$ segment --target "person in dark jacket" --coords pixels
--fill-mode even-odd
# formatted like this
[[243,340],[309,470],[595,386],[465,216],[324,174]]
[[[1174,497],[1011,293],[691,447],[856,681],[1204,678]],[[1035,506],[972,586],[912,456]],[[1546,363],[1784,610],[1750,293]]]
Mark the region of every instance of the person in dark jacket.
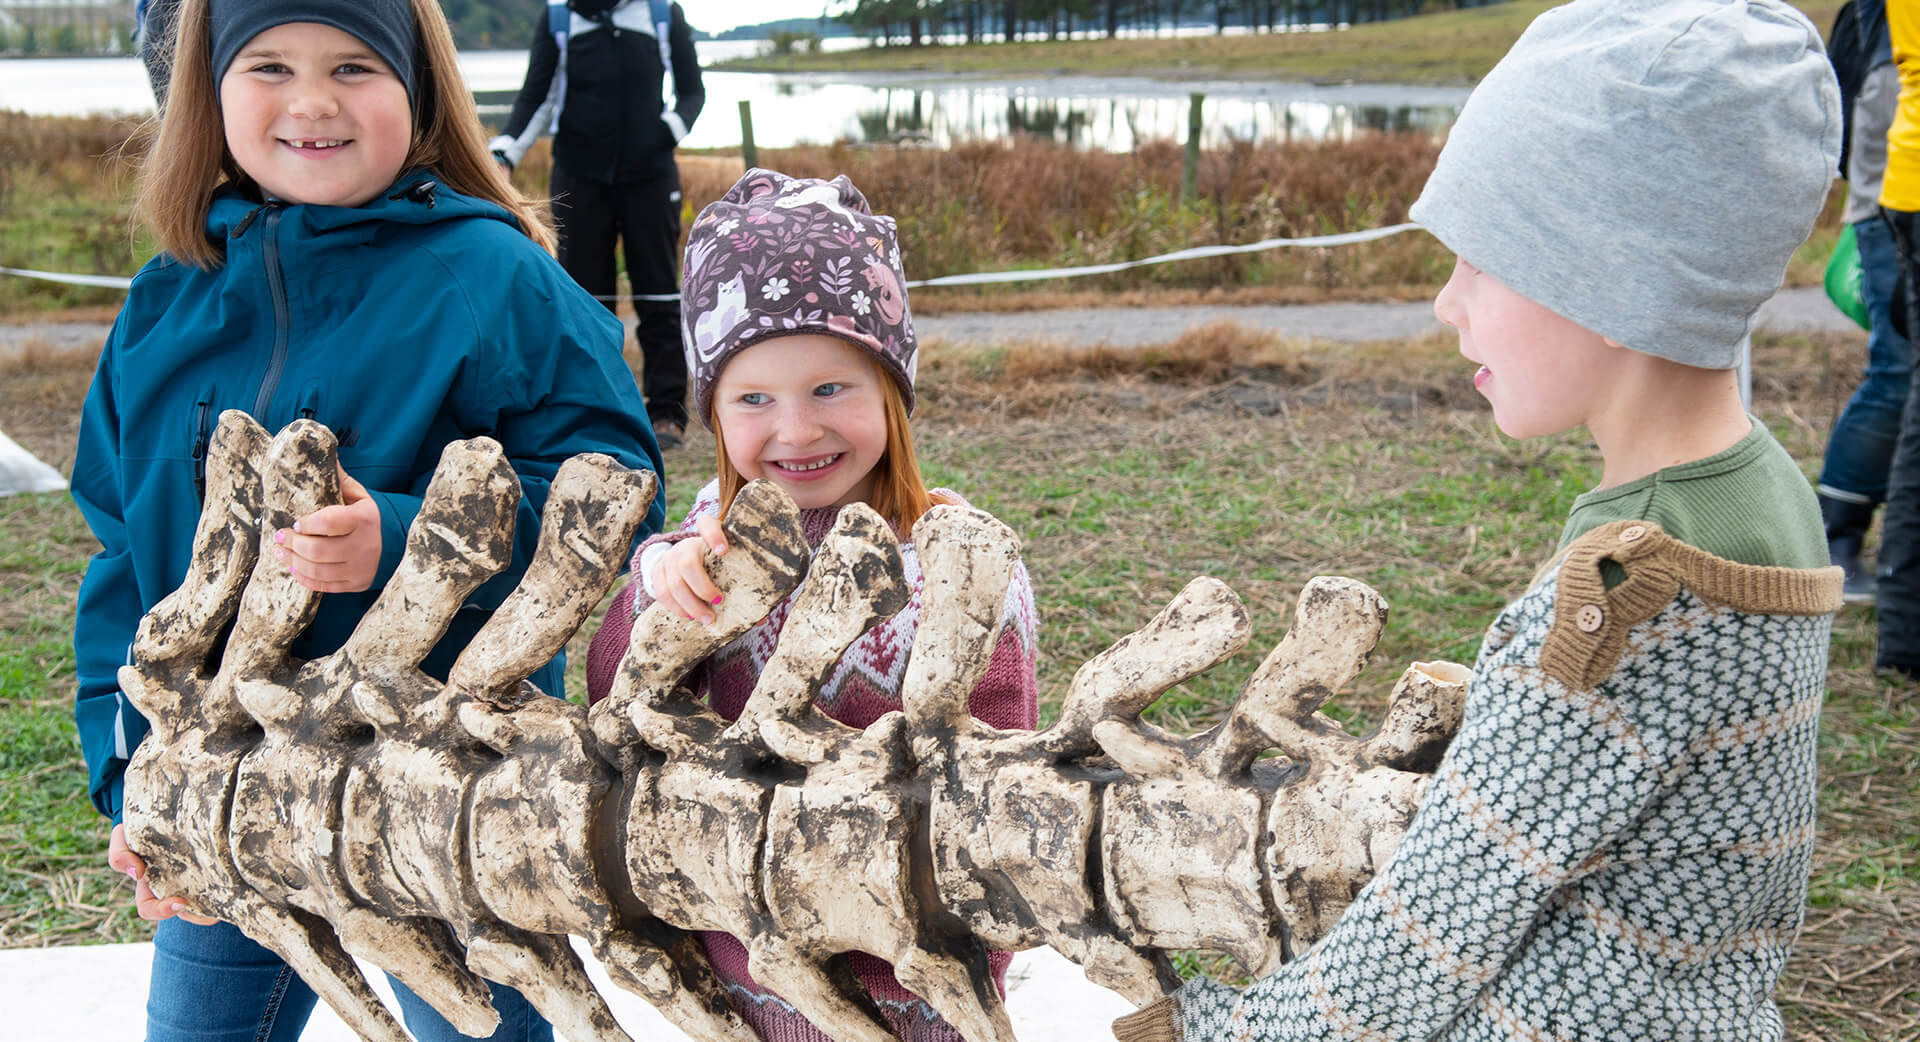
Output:
[[[286,1042],[298,1036],[316,997],[279,957],[232,926],[197,916],[192,893],[156,898],[122,824],[125,767],[149,729],[117,683],[142,617],[184,579],[201,506],[204,456],[222,410],[245,410],[270,431],[309,417],[337,436],[342,500],[273,533],[275,556],[301,584],[322,594],[311,623],[284,651],[303,660],[339,650],[392,575],[442,450],[452,441],[486,435],[499,442],[521,483],[510,564],[470,596],[422,668],[438,678],[519,581],[534,553],[550,483],[566,458],[592,451],[659,473],[660,457],[621,351],[621,328],[550,257],[551,230],[496,169],[457,67],[452,39],[437,0],[182,0],[176,72],[156,143],[142,163],[139,208],[162,252],[135,275],[83,407],[71,492],[100,545],[81,583],[75,623],[76,721],[94,806],[113,822],[108,864],[133,878],[138,913],[158,922],[148,1004],[148,1042],[222,1042],[237,1038]],[[501,1040],[550,1039],[550,1028],[521,994],[494,985]],[[463,1036],[419,997],[395,984],[409,1028],[421,1042],[453,1042]],[[548,694],[562,696],[563,661],[557,658],[531,678]],[[644,528],[657,532],[664,510],[656,501]]]
[[174,31],[180,0],[138,0],[136,7],[134,44],[146,70],[158,109],[164,110],[168,80],[171,74]]
[[550,187],[562,266],[611,310],[615,305],[615,243],[622,244],[637,321],[636,336],[643,358],[642,385],[647,411],[662,447],[677,445],[685,431],[687,376],[681,345],[677,269],[682,200],[674,149],[699,116],[706,97],[691,31],[680,4],[661,0],[552,0],[536,26],[525,81],[502,133],[490,143],[496,158],[510,170],[542,132],[554,133]]
[[[1920,681],[1920,393],[1912,385],[1920,376],[1920,365],[1912,371],[1889,472],[1881,544],[1876,561],[1876,670],[1892,671],[1911,681]],[[1910,348],[1917,332],[1913,316],[1920,313],[1920,4],[1887,3],[1886,16],[1901,87],[1894,118],[1887,134],[1887,152],[1879,202],[1898,254]]]
[[[1878,203],[1887,153],[1887,133],[1899,101],[1900,85],[1883,0],[1851,0],[1848,18],[1836,19],[1829,45],[1841,77],[1843,104],[1851,100],[1843,173],[1851,185],[1841,218],[1854,229],[1861,272],[1860,294],[1868,319],[1867,365],[1862,379],[1832,427],[1817,487],[1832,563],[1846,571],[1845,597],[1848,603],[1873,603],[1876,577],[1861,558],[1876,509],[1888,497],[1888,481],[1913,367],[1907,338],[1893,321],[1894,296],[1899,290],[1899,258],[1890,224],[1881,215]],[[1837,58],[1844,53],[1852,59],[1846,69]]]

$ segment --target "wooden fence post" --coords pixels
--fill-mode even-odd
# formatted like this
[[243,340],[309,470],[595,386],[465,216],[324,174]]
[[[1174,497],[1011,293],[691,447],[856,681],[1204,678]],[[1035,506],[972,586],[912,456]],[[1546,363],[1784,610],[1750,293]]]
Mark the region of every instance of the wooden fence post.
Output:
[[751,169],[759,166],[757,148],[754,139],[750,101],[745,98],[738,102],[742,137],[742,154],[745,167]]
[[1197,170],[1201,144],[1202,125],[1202,107],[1205,95],[1197,92],[1191,94],[1187,137],[1183,167],[1181,190],[1181,202],[1191,202],[1195,197],[1197,189]]

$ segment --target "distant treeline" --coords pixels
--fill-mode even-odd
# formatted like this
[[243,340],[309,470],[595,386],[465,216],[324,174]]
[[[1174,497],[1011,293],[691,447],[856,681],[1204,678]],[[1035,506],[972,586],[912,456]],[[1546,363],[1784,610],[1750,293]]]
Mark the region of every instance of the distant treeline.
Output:
[[[509,49],[529,46],[538,21],[545,9],[544,0],[441,0],[442,7],[452,26],[457,44],[463,49]],[[756,26],[744,26],[726,33],[712,34],[698,32],[702,9],[707,3],[681,0],[689,21],[696,30],[696,36],[703,39],[768,38],[774,30],[822,33],[819,18],[791,18]],[[830,26],[823,31],[825,35],[845,34],[845,29]]]
[[[83,6],[58,6],[51,2],[44,6],[0,9],[0,55],[95,55],[132,53],[133,5],[130,1],[119,8],[105,3]],[[544,0],[440,0],[460,49],[515,49],[528,47],[545,9]],[[819,19],[791,19],[796,30],[820,32]],[[725,36],[765,37],[767,27],[745,27]],[[698,4],[688,4],[696,10],[689,12],[697,27]],[[847,30],[837,26],[826,30],[829,35]]]
[[723,32],[711,33],[700,32],[697,13],[689,12],[689,18],[693,25],[698,39],[731,40],[750,40],[773,39],[779,34],[793,34],[827,36],[850,36],[853,31],[842,19],[824,18],[818,16],[789,18],[752,25],[739,26]]
[[[772,38],[783,35],[838,35],[848,32],[873,36],[882,43],[916,46],[951,38],[973,42],[1150,32],[1176,25],[1242,26],[1272,31],[1295,25],[1381,21],[1441,10],[1488,5],[1502,0],[840,0],[831,19],[792,18],[736,29],[702,38]],[[110,8],[14,8],[0,18],[0,54],[87,55],[131,53],[131,3],[125,20],[103,17]],[[537,0],[440,0],[460,49],[514,49],[529,46],[545,6]],[[688,16],[697,25],[698,10]]]
[[81,55],[95,56],[132,53],[132,26],[130,22],[106,17],[97,9],[37,8],[30,12],[21,10],[0,10],[0,56]]
[[531,44],[536,27],[545,10],[544,3],[537,0],[441,0],[442,8],[452,28],[457,46],[462,50],[526,48]]
[[[45,5],[0,8],[0,55],[19,56],[104,55],[131,54],[135,3],[56,4],[50,0]],[[464,49],[523,48],[530,44],[536,24],[545,9],[543,0],[440,0],[459,46]]]
[[1222,31],[1231,26],[1273,31],[1296,25],[1341,24],[1388,20],[1442,10],[1490,5],[1502,0],[854,0],[850,8],[835,16],[858,32],[872,34],[884,42],[918,46],[950,36],[972,42],[1039,38],[1054,39],[1075,34],[1114,36],[1156,31],[1167,26],[1209,24]]

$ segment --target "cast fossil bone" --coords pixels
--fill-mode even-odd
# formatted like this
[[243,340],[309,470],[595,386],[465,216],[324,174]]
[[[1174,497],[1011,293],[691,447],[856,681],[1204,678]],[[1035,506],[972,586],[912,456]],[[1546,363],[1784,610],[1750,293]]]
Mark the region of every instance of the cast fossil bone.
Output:
[[[731,550],[709,564],[726,597],[715,625],[700,626],[653,607],[639,619],[612,695],[591,709],[545,697],[523,679],[558,652],[610,587],[654,490],[654,477],[591,455],[568,460],[554,480],[537,549],[522,581],[439,683],[416,668],[469,594],[506,565],[520,484],[495,443],[479,438],[446,449],[395,573],[346,646],[322,660],[296,661],[284,651],[318,604],[262,546],[271,532],[336,497],[332,435],[302,420],[272,438],[241,413],[223,415],[208,460],[208,496],[186,581],[144,619],[120,684],[154,727],[127,769],[126,827],[157,892],[229,921],[285,958],[366,1040],[406,1039],[348,956],[362,956],[395,974],[466,1033],[487,1034],[496,1021],[482,978],[511,983],[575,1042],[625,1038],[567,940],[582,937],[616,980],[700,1040],[750,1040],[691,930],[728,930],[747,944],[753,973],[837,1039],[882,1042],[893,1035],[837,957],[855,949],[891,960],[899,977],[974,1042],[1014,1039],[987,969],[986,951],[1049,945],[1083,965],[1093,980],[1144,1003],[1173,983],[1167,949],[1218,949],[1260,974],[1324,931],[1397,843],[1460,715],[1466,672],[1452,663],[1415,663],[1399,682],[1380,730],[1356,740],[1316,710],[1359,672],[1385,621],[1385,602],[1354,580],[1319,577],[1303,590],[1292,629],[1247,683],[1224,723],[1199,737],[1174,737],[1138,719],[1160,694],[1238,651],[1251,630],[1240,601],[1218,580],[1196,579],[1147,625],[1082,666],[1054,726],[1037,733],[996,731],[967,715],[967,695],[987,664],[1018,544],[1006,526],[975,510],[938,507],[915,526],[926,586],[901,711],[856,731],[815,710],[811,696],[853,639],[906,602],[897,542],[872,510],[850,506],[815,553],[802,541],[792,502],[759,482],[740,494],[726,520]],[[800,587],[799,599],[745,711],[731,724],[696,702],[680,682],[689,668]]]

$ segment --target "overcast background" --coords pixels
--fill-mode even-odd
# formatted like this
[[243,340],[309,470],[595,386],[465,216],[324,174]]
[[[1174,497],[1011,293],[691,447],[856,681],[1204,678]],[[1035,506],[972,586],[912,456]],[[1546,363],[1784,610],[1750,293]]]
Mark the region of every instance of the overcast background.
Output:
[[823,6],[836,10],[843,6],[835,0],[680,0],[691,26],[712,33],[720,33],[739,26],[797,17],[818,17]]

